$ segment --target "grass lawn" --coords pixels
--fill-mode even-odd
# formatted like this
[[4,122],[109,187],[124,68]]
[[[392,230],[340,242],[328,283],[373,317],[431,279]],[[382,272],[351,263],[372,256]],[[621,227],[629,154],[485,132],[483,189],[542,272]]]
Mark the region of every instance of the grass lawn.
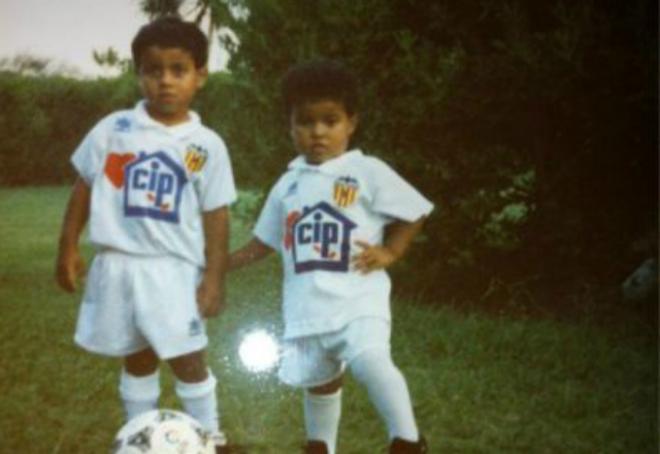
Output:
[[[562,322],[462,314],[441,306],[433,308],[409,301],[395,300],[394,311],[393,357],[408,379],[419,424],[435,453],[657,453],[657,333],[647,325],[622,320],[620,329],[606,329],[588,321]],[[1,453],[106,453],[123,419],[117,391],[120,361],[86,354],[72,343],[72,336],[80,295],[72,296],[57,290],[52,276],[57,237],[69,188],[46,187],[0,190],[0,448]],[[230,438],[251,453],[297,454],[304,438],[300,393],[279,384],[274,373],[252,374],[241,367],[236,350],[242,334],[254,327],[267,327],[279,333],[279,271],[277,258],[230,276],[227,311],[209,323],[210,345],[209,360],[218,377],[223,424]],[[384,429],[367,400],[365,391],[349,379],[345,390],[339,445],[339,453],[369,454],[385,452],[386,440]],[[248,221],[234,217],[231,242],[237,246],[249,236]],[[162,406],[178,408],[169,371],[164,373]]]

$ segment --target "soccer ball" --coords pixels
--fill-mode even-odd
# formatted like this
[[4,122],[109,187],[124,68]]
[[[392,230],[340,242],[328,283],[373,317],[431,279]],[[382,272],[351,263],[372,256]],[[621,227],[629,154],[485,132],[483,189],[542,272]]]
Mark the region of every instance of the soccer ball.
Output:
[[139,415],[129,421],[120,429],[115,438],[111,452],[116,454],[215,454],[215,447],[210,435],[196,420],[184,413],[174,410],[160,409],[146,412]]

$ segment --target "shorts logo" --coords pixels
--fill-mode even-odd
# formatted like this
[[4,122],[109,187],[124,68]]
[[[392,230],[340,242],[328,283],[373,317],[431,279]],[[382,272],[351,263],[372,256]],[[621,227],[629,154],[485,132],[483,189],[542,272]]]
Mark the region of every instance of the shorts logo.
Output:
[[355,202],[359,189],[359,185],[357,179],[349,176],[345,176],[337,179],[334,184],[333,195],[334,200],[337,204],[339,206],[343,208],[350,206]]
[[[310,208],[304,207],[302,215],[297,215],[295,211],[289,214],[288,219],[292,223],[289,233],[289,239],[292,249],[295,273],[301,273],[318,270],[345,272],[349,271],[350,245],[351,231],[356,227],[354,223],[326,202],[321,202]],[[287,247],[287,239],[285,235],[285,247]]]
[[187,182],[185,171],[171,158],[163,150],[150,154],[141,152],[138,158],[126,165],[124,169],[124,214],[128,217],[147,217],[173,223],[179,223],[179,211],[183,187]]
[[202,334],[202,324],[200,320],[196,318],[193,318],[189,323],[189,336],[194,337]]
[[186,167],[189,172],[199,172],[204,166],[207,160],[208,156],[208,151],[204,148],[198,145],[190,145],[186,152],[184,160]]

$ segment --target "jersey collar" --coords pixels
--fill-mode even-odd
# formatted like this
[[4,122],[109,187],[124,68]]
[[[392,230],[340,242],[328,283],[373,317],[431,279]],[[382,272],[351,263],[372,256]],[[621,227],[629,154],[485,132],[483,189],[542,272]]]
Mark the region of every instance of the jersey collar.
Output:
[[172,126],[167,126],[153,119],[148,113],[146,109],[146,100],[141,100],[136,105],[134,110],[137,122],[141,126],[147,128],[153,128],[174,136],[178,138],[184,137],[192,133],[201,126],[201,121],[199,115],[193,111],[189,111],[189,120],[183,123]]
[[288,168],[292,170],[297,170],[322,173],[332,175],[340,173],[347,163],[356,158],[364,155],[360,149],[353,149],[344,153],[337,157],[327,161],[319,165],[315,165],[307,163],[303,155],[300,155],[295,158],[289,163]]

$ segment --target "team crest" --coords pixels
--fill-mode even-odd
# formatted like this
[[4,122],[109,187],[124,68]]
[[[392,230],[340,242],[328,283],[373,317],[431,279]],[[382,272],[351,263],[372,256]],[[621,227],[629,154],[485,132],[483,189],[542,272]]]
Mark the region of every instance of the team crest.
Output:
[[359,185],[357,179],[349,176],[345,176],[337,179],[334,184],[333,197],[336,204],[340,207],[344,208],[352,205],[356,201],[359,189]]
[[187,149],[184,160],[185,165],[189,172],[197,172],[201,170],[205,164],[208,156],[208,153],[206,149],[198,145],[193,144]]

